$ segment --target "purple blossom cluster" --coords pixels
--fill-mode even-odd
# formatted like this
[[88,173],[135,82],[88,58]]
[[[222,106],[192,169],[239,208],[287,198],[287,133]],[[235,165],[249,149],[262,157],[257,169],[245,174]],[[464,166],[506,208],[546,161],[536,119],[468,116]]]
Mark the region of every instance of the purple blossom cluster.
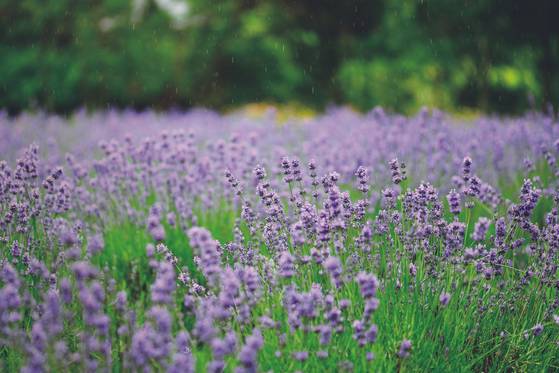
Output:
[[[396,300],[414,293],[435,300],[424,305],[437,316],[473,304],[479,319],[492,310],[514,310],[516,298],[530,287],[543,299],[538,321],[526,331],[528,338],[544,336],[556,321],[559,308],[559,175],[556,160],[559,150],[551,140],[559,137],[559,127],[551,118],[535,116],[512,120],[479,119],[474,126],[458,125],[438,112],[406,118],[376,110],[364,116],[339,109],[304,125],[271,126],[270,118],[258,120],[235,116],[223,117],[207,112],[168,115],[121,113],[75,114],[79,126],[100,125],[93,139],[112,138],[99,143],[99,152],[61,155],[54,145],[27,146],[18,159],[0,162],[0,349],[16,353],[24,372],[110,370],[192,372],[196,370],[254,372],[272,361],[299,367],[317,360],[341,359],[340,346],[350,346],[371,368],[380,357],[395,359],[400,368],[420,349],[422,341],[413,339],[411,327],[399,326],[399,334],[383,329],[379,312],[397,317]],[[25,138],[30,136],[22,122],[48,121],[46,132],[56,136],[64,125],[61,118],[23,115],[14,119],[0,118],[0,134],[9,124]],[[127,229],[137,236],[127,238],[137,246],[130,253],[113,232]],[[506,194],[498,180],[504,178],[513,183],[518,177],[525,178],[512,196]],[[475,288],[477,294],[497,289],[487,302],[459,292]],[[117,122],[137,124],[134,136],[126,136]],[[234,216],[229,232],[217,229],[225,218],[220,213]],[[218,224],[205,224],[210,213],[218,213]],[[228,130],[216,131],[231,120]],[[526,156],[531,167],[520,166]],[[84,145],[80,140],[72,144],[76,149]],[[188,132],[181,129],[188,122]]]
[[[449,175],[453,175],[463,165],[466,172],[476,171],[479,177],[493,185],[503,176],[512,176],[527,163],[532,170],[541,158],[552,167],[556,167],[556,140],[559,136],[559,130],[553,117],[532,113],[519,118],[507,119],[483,117],[470,121],[457,120],[440,111],[423,109],[412,117],[391,114],[377,108],[364,115],[342,108],[334,108],[322,115],[304,122],[293,117],[284,125],[278,126],[279,118],[273,115],[252,118],[238,113],[223,115],[203,110],[162,114],[155,112],[109,111],[92,113],[76,112],[71,119],[40,113],[24,113],[16,117],[0,116],[0,147],[3,151],[3,158],[15,161],[20,150],[34,142],[49,153],[49,160],[61,164],[67,156],[59,151],[59,145],[72,152],[74,161],[73,172],[81,174],[95,161],[89,157],[98,149],[99,142],[104,142],[103,152],[108,151],[114,160],[120,159],[111,143],[118,142],[121,147],[128,148],[140,143],[143,155],[152,158],[155,150],[175,152],[175,132],[181,131],[181,154],[169,155],[176,162],[186,164],[198,163],[208,179],[221,180],[226,169],[242,181],[258,162],[273,172],[282,172],[280,160],[289,153],[300,161],[288,178],[297,179],[297,170],[302,170],[305,162],[313,161],[313,165],[324,171],[337,171],[345,182],[349,182],[360,166],[367,168],[369,178],[375,183],[388,185],[395,171],[400,173],[401,161],[414,163],[401,175],[417,181],[428,180],[437,186],[452,187],[447,183]],[[205,142],[203,156],[195,159],[191,156],[201,150],[196,145]],[[250,162],[250,168],[238,173],[237,163]],[[222,164],[211,170],[203,168],[217,160]],[[466,155],[475,167],[462,164]],[[166,133],[166,139],[159,143],[161,133]],[[460,180],[470,175],[459,172]],[[387,173],[386,166],[390,161],[391,169]],[[286,171],[291,172],[291,164]]]

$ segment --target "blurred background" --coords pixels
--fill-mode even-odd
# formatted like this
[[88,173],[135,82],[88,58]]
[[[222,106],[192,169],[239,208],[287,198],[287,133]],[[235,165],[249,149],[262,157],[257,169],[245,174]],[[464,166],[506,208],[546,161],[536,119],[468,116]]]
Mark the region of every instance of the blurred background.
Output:
[[227,111],[249,103],[265,103],[321,110],[330,105],[349,105],[363,112],[379,105],[398,112],[410,113],[425,105],[459,113],[490,113],[515,114],[557,103],[559,95],[559,0],[187,0],[0,0],[0,107],[11,113],[39,109],[67,113],[83,107],[94,109],[111,107],[168,109],[201,106]]

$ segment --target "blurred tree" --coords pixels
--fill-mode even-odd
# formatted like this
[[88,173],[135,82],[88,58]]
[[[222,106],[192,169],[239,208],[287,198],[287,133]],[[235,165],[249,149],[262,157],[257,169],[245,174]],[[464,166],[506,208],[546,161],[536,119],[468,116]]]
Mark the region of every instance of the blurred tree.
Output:
[[[537,0],[528,2],[521,0],[488,0],[480,1],[458,0],[426,0],[419,3],[418,22],[427,35],[438,43],[444,43],[451,46],[453,55],[464,61],[468,61],[472,68],[467,79],[470,83],[463,87],[457,94],[457,103],[488,110],[515,112],[526,108],[528,92],[534,95],[544,104],[558,99],[557,90],[558,86],[554,72],[559,56],[559,23],[554,21],[555,14],[559,14],[559,2],[552,0]],[[509,68],[509,75],[516,75],[516,79],[492,79],[490,75],[500,75],[495,71],[504,67]],[[538,85],[533,84],[532,71],[538,76]]]
[[531,94],[540,102],[556,103],[559,93],[557,66],[559,59],[559,23],[552,18],[559,13],[559,2],[551,0],[522,1],[518,0],[433,0],[411,1],[389,0],[214,0],[99,0],[94,2],[25,0],[18,1],[0,0],[0,106],[12,112],[33,108],[69,112],[83,105],[95,108],[107,107],[164,108],[200,105],[221,109],[258,101],[285,103],[295,102],[319,108],[329,104],[350,104],[364,111],[380,104],[394,110],[412,112],[424,104],[450,110],[467,108],[514,113],[527,109],[527,95]]
[[507,15],[510,19],[509,28],[503,33],[508,45],[513,48],[520,43],[527,47],[533,48],[537,61],[537,69],[541,86],[541,97],[544,104],[550,102],[556,104],[559,97],[559,23],[556,18],[559,13],[559,2],[552,0],[536,0],[530,1],[512,0],[505,9],[509,10]]

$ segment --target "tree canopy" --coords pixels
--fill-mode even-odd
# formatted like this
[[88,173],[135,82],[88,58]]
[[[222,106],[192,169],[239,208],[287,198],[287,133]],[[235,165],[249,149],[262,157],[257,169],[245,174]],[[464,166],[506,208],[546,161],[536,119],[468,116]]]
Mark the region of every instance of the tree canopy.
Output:
[[532,96],[535,105],[555,104],[559,95],[559,23],[552,19],[559,11],[559,2],[550,0],[523,1],[519,0],[372,0],[100,0],[84,2],[69,0],[22,0],[17,2],[0,0],[0,107],[13,112],[36,108],[65,112],[84,106],[95,108],[111,107],[162,108],[202,106],[225,109],[252,102],[298,103],[319,109],[331,104],[349,104],[363,111],[381,105],[396,111],[411,112],[424,105],[450,110],[468,109],[513,114],[527,110]]

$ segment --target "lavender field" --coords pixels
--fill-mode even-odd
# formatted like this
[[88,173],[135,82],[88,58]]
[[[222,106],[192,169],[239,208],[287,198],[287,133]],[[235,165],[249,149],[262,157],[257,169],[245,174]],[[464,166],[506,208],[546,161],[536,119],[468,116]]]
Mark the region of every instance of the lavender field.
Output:
[[78,112],[69,117],[41,114],[0,116],[0,343],[0,371],[5,372],[425,372],[559,372],[559,121],[535,112],[514,118],[483,117],[473,120],[458,120],[443,112],[425,110],[408,117],[384,112],[378,108],[362,115],[346,109],[333,109],[315,118],[279,120],[273,109],[259,117],[238,113],[224,115],[204,110],[165,113],[116,111]]

